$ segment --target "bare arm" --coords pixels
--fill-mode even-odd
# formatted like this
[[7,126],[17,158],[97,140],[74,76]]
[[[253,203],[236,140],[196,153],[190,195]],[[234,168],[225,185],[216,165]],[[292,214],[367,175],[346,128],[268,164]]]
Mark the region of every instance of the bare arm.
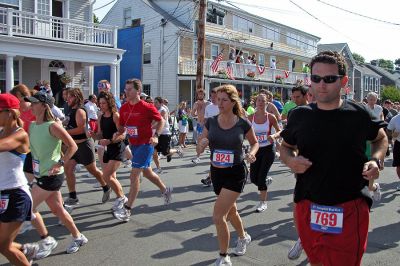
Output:
[[249,131],[246,134],[246,138],[249,142],[250,146],[250,150],[249,151],[246,155],[246,160],[250,163],[252,163],[256,161],[256,157],[255,156],[259,148],[259,145],[254,132],[253,128],[251,127]]
[[0,152],[15,150],[20,151],[18,152],[24,153],[29,151],[29,138],[27,133],[23,130],[18,130],[17,132],[11,135],[4,138],[0,139]]
[[204,152],[205,148],[209,145],[208,136],[208,130],[205,126],[202,133],[198,139],[198,145],[196,147],[196,151],[198,155],[199,155]]
[[[161,132],[165,122],[163,118],[162,117],[160,121],[153,121],[155,130],[157,131],[155,131],[158,135],[160,131]],[[152,144],[154,146],[158,144],[158,137],[154,136],[153,135],[150,139],[150,144]]]
[[289,144],[284,141],[283,141],[281,145],[280,152],[280,159],[295,173],[304,173],[312,164],[312,162],[306,158],[297,155],[297,147]]
[[67,130],[67,132],[71,135],[76,135],[85,133],[86,121],[86,113],[82,109],[78,109],[76,113],[76,122],[77,126],[76,128]]
[[[117,132],[118,133],[115,133],[111,141],[112,143],[116,143],[124,140],[126,136],[125,132],[121,133]],[[120,126],[119,121],[120,117],[119,113],[114,113],[113,118],[113,120],[115,124],[117,129],[121,127]]]
[[281,116],[277,108],[273,103],[269,103],[267,109],[268,112],[274,114],[277,120],[279,121],[281,120]]

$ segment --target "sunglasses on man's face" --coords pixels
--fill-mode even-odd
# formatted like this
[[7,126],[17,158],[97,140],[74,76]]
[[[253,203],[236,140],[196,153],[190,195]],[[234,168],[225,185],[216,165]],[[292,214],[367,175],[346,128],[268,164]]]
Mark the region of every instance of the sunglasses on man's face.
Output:
[[321,79],[322,81],[323,79],[324,83],[328,84],[336,82],[339,78],[344,77],[340,75],[330,75],[322,77],[318,75],[311,75],[311,81],[315,83],[320,83]]

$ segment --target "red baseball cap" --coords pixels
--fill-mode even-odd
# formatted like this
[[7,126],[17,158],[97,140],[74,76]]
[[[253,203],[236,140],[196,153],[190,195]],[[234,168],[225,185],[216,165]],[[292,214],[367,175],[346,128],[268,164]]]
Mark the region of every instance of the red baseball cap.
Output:
[[3,94],[0,94],[0,110],[9,109],[19,109],[20,107],[20,102],[18,98],[11,94],[7,93]]

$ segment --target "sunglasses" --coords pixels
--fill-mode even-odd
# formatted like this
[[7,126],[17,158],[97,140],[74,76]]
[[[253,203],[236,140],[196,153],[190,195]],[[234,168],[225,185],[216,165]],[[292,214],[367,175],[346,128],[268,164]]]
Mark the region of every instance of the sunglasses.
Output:
[[315,83],[320,83],[321,79],[322,81],[323,79],[324,83],[328,84],[336,82],[339,78],[344,77],[340,75],[330,75],[322,77],[317,75],[311,75],[311,81]]

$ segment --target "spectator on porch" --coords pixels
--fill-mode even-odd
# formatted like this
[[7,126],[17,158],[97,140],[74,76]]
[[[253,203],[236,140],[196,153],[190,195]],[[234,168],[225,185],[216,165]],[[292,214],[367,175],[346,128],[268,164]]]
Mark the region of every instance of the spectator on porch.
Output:
[[45,81],[44,79],[43,84],[40,88],[40,91],[44,92],[50,96],[53,97],[53,93],[51,87],[50,82],[46,80]]
[[277,67],[276,68],[276,63],[275,59],[272,59],[271,62],[270,68],[272,69],[276,69]]
[[236,59],[235,63],[244,63],[243,51],[240,51],[238,55],[237,54]]
[[233,48],[231,48],[230,51],[229,56],[229,60],[228,65],[233,64],[231,63],[235,63],[236,55],[235,49]]

